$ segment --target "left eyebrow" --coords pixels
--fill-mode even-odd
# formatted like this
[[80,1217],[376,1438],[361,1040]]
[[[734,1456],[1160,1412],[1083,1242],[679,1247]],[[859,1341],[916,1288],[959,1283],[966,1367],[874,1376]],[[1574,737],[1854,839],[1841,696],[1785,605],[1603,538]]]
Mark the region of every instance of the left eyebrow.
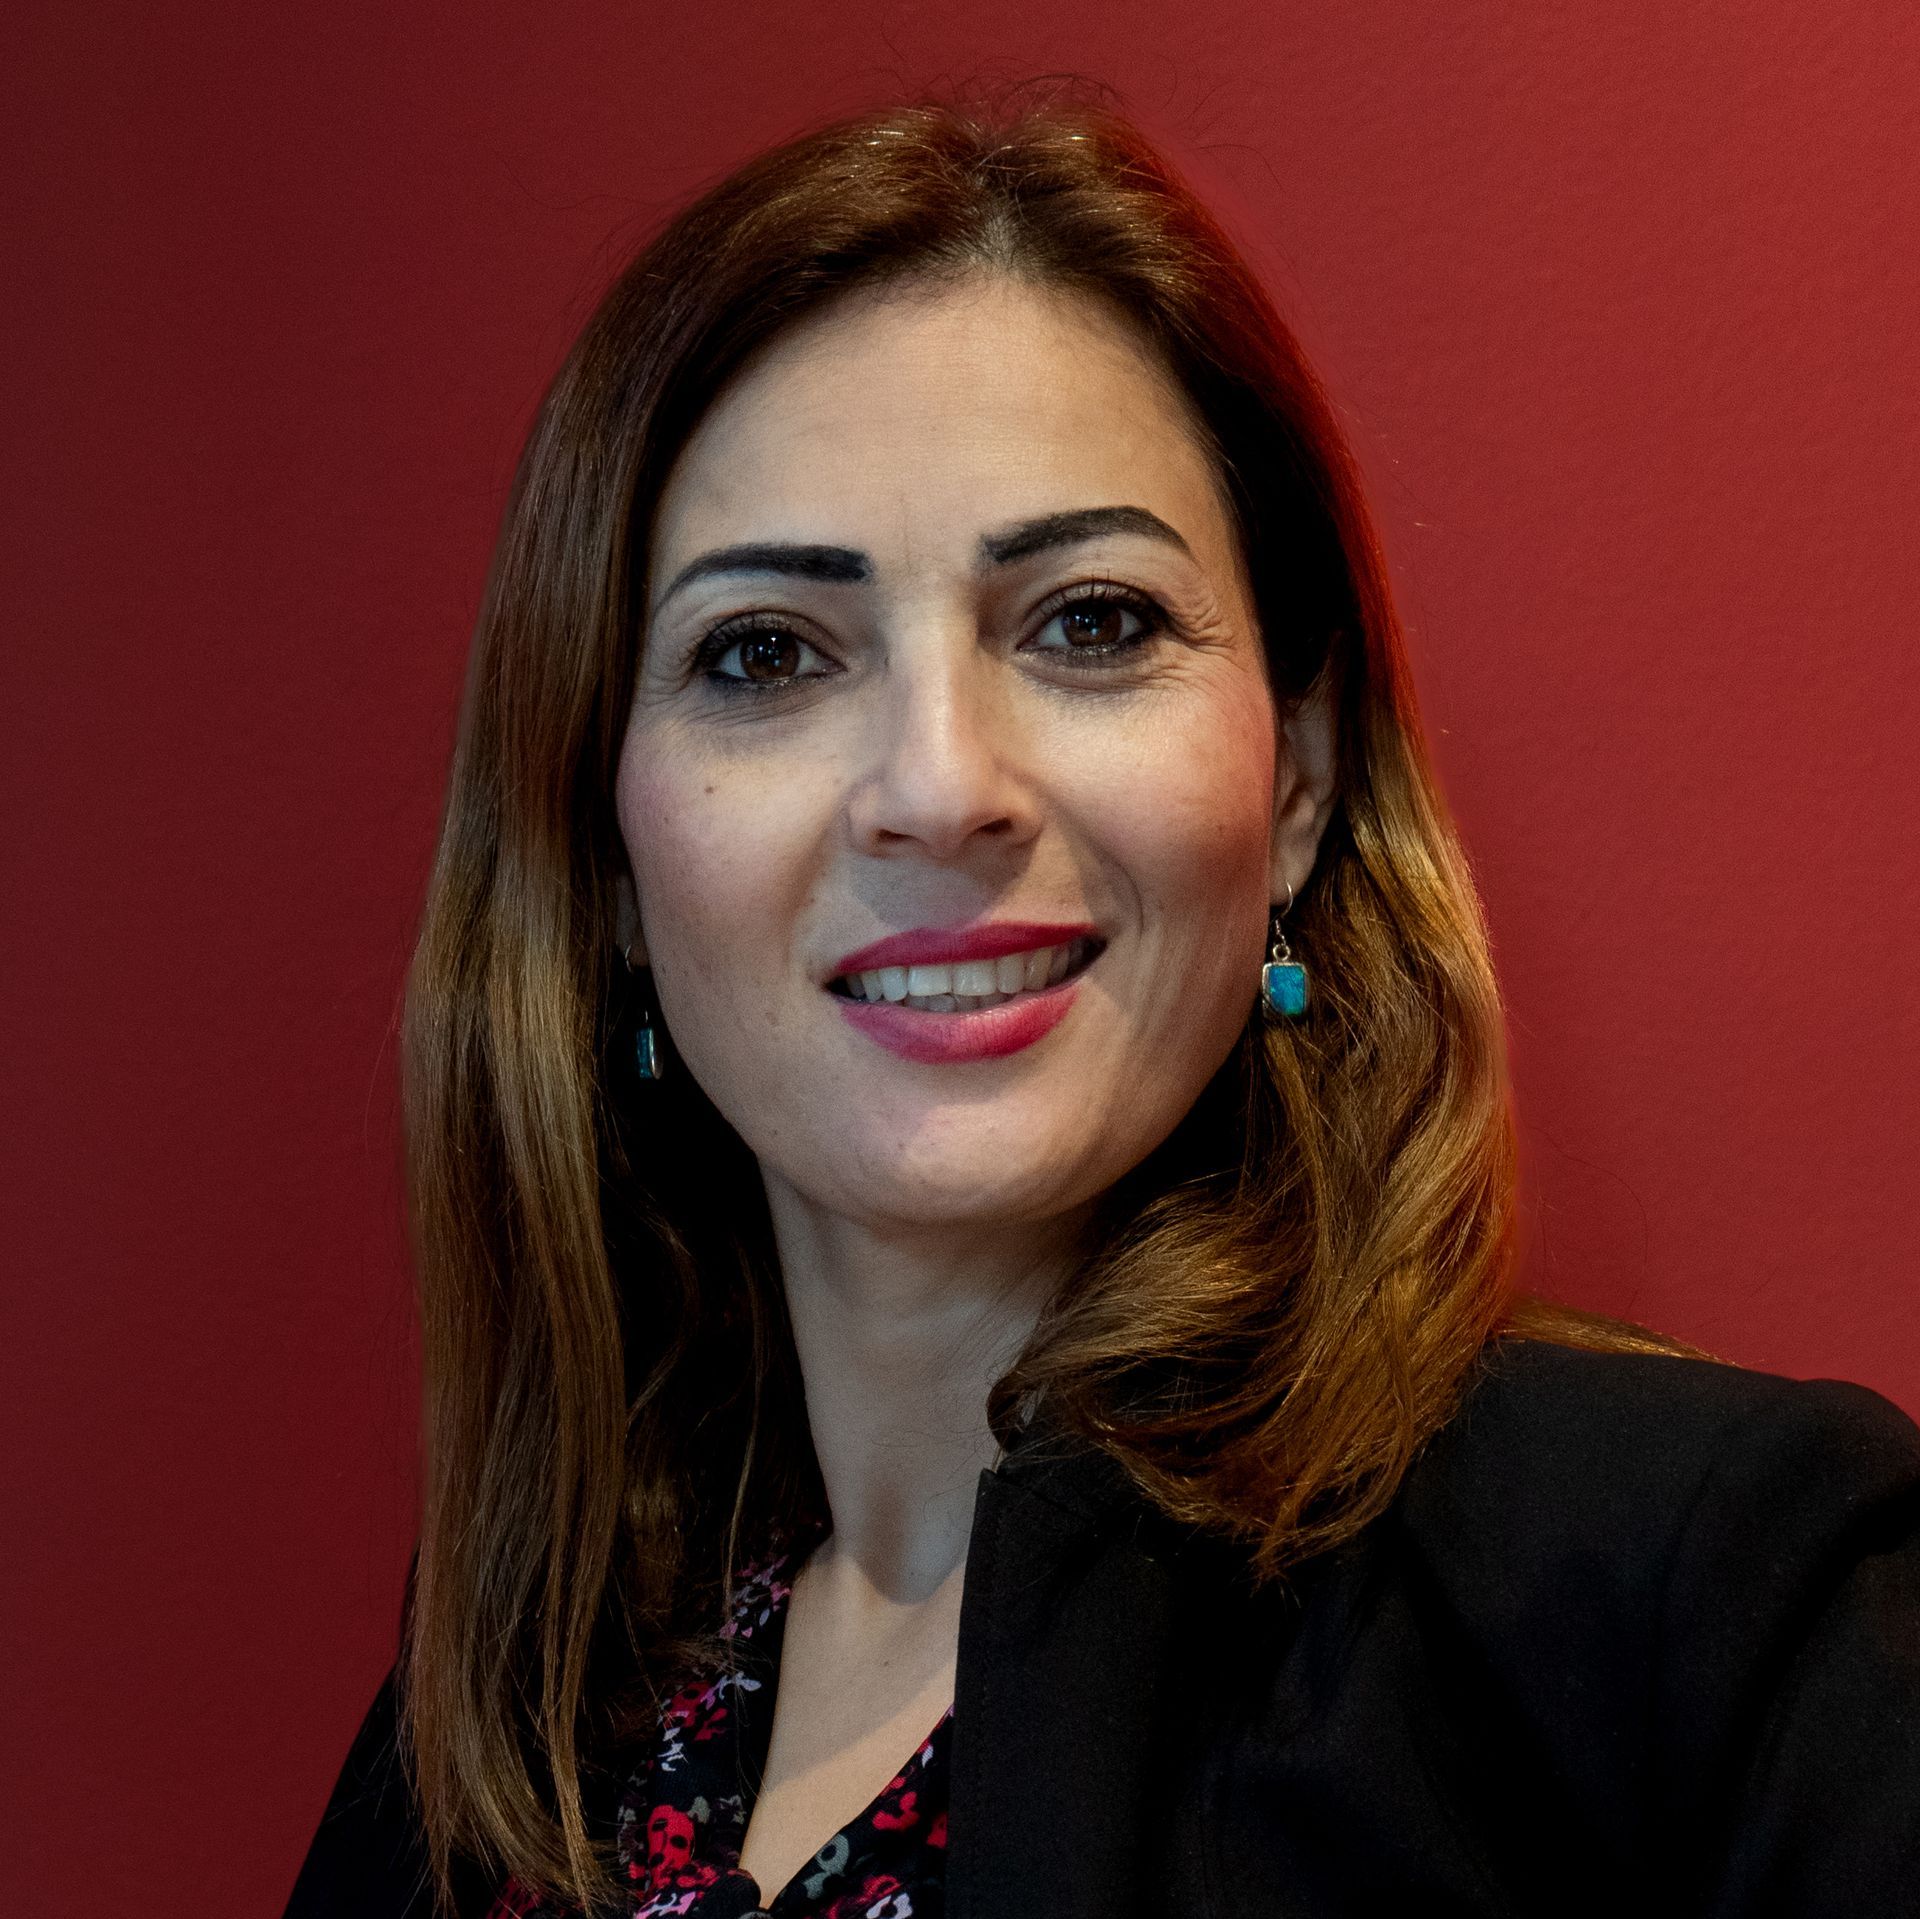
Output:
[[1171,525],[1149,510],[1136,505],[1115,505],[1062,512],[1024,521],[982,538],[981,553],[990,564],[1007,565],[1046,551],[1110,534],[1130,534],[1156,540],[1191,556],[1189,544]]

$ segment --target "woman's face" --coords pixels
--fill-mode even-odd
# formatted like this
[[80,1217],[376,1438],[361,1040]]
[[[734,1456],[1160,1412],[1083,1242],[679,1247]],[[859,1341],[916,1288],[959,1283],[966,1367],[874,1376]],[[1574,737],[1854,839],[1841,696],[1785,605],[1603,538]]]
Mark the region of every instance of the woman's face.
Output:
[[772,1193],[875,1227],[1061,1220],[1093,1199],[1164,1140],[1226,1057],[1253,1007],[1270,903],[1306,879],[1331,785],[1324,715],[1310,706],[1279,730],[1235,529],[1185,397],[1133,333],[1095,304],[1001,279],[857,295],[781,336],[718,398],[674,467],[652,525],[645,651],[618,774],[617,806],[664,1022],[693,1076],[757,1155]]

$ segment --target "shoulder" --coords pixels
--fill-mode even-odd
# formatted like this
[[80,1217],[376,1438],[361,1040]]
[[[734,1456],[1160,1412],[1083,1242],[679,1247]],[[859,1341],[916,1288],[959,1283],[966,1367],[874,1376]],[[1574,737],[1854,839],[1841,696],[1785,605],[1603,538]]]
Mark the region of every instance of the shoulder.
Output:
[[[337,1919],[350,1912],[357,1919],[436,1919],[437,1909],[423,1828],[402,1753],[399,1723],[399,1677],[393,1671],[380,1686],[352,1744],[286,1906],[284,1919]],[[453,1873],[454,1914],[460,1919],[480,1919],[494,1904],[493,1878],[471,1862],[456,1860]]]
[[1413,1474],[1415,1498],[1467,1510],[1497,1504],[1508,1531],[1515,1520],[1535,1516],[1543,1527],[1620,1528],[1640,1533],[1651,1519],[1680,1518],[1691,1504],[1716,1490],[1733,1497],[1744,1483],[1786,1498],[1780,1521],[1807,1504],[1825,1511],[1920,1483],[1920,1427],[1883,1397],[1860,1385],[1834,1380],[1797,1380],[1707,1360],[1646,1354],[1592,1352],[1530,1340],[1502,1340],[1488,1350],[1481,1375]]
[[1732,1577],[1751,1583],[1768,1566],[1784,1580],[1843,1547],[1862,1527],[1906,1513],[1920,1495],[1920,1428],[1889,1401],[1862,1386],[1831,1380],[1800,1381],[1705,1360],[1657,1355],[1597,1353],[1531,1341],[1497,1342],[1462,1406],[1408,1475],[1399,1509],[1407,1539],[1451,1584],[1493,1586],[1519,1600],[1538,1582],[1585,1584],[1597,1602],[1651,1604],[1662,1586]]
[[1858,1505],[1920,1486],[1920,1427],[1879,1393],[1836,1379],[1801,1380],[1666,1354],[1591,1352],[1534,1340],[1501,1340],[1489,1349],[1479,1378],[1413,1473],[1414,1504],[1438,1503],[1460,1517],[1489,1505],[1499,1510],[1504,1534],[1533,1521],[1543,1530],[1622,1531],[1649,1543],[1647,1527],[1704,1516],[1747,1495],[1764,1494],[1772,1523],[1824,1523]]
[[1531,1756],[1515,1792],[1555,1783],[1581,1806],[1605,1808],[1610,1830],[1654,1836],[1723,1892],[1726,1910],[1883,1911],[1920,1862],[1920,1427],[1880,1395],[1843,1381],[1799,1381],[1686,1358],[1592,1353],[1533,1342],[1502,1342],[1460,1408],[1409,1472],[1391,1518],[1376,1538],[1433,1665],[1469,1696],[1468,1717],[1508,1728],[1507,1748]]
[[1592,1352],[1515,1340],[1497,1344],[1460,1409],[1408,1474],[1396,1511],[1398,1546],[1455,1636],[1476,1648],[1488,1672],[1526,1690],[1549,1678],[1565,1697],[1617,1695],[1705,1723],[1751,1707],[1753,1689],[1787,1662],[1821,1617],[1864,1603],[1862,1672],[1909,1636],[1920,1615],[1920,1427],[1882,1396],[1846,1381],[1799,1381],[1692,1358]]

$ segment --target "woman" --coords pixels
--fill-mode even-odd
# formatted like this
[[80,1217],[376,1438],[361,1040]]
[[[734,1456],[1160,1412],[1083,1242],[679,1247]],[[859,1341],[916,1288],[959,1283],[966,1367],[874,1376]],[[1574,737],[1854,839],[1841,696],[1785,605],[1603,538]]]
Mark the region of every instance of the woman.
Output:
[[1134,133],[1099,113],[1053,107],[1000,119],[921,109],[827,129],[757,161],[670,224],[613,287],[557,379],[523,460],[484,615],[407,1019],[408,1107],[427,1370],[428,1498],[398,1677],[373,1708],[294,1894],[294,1914],[427,1912],[436,1878],[460,1912],[826,1915],[1911,1910],[1920,1845],[1920,1433],[1864,1389],[1753,1376],[1508,1293],[1511,1150],[1498,1007],[1472,885],[1428,768],[1377,544],[1329,407],[1294,342],[1227,241]]

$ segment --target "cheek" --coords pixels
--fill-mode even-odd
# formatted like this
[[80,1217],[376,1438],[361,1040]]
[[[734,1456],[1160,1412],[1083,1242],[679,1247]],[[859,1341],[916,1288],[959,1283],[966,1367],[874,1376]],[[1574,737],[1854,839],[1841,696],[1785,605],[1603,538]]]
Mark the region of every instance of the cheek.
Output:
[[1203,935],[1248,895],[1264,910],[1273,805],[1274,732],[1262,701],[1242,699],[1196,707],[1182,715],[1182,723],[1149,731],[1130,752],[1105,754],[1089,765],[1086,786],[1090,810],[1118,864],[1138,885],[1150,918],[1170,934],[1193,933],[1197,944],[1218,946]]
[[757,972],[775,970],[782,955],[775,935],[794,894],[804,895],[808,870],[803,854],[807,812],[799,794],[769,793],[767,782],[744,768],[704,765],[641,740],[624,751],[615,800],[620,827],[632,867],[648,955],[669,1021],[678,1033],[687,1022],[700,1020],[707,1002],[750,987]]
[[[1111,1027],[1133,1059],[1145,1055],[1181,1064],[1164,1075],[1165,1096],[1178,1107],[1199,1091],[1187,1069],[1203,1080],[1230,1049],[1253,1007],[1269,909],[1275,736],[1263,688],[1185,705],[1151,733],[1089,763],[1077,799],[1083,819],[1128,889],[1141,935],[1107,975],[1117,1017]],[[1157,1126],[1175,1115],[1142,1109]]]
[[658,756],[629,748],[623,758],[616,796],[618,820],[634,878],[650,963],[673,966],[677,947],[690,938],[698,940],[708,915],[725,920],[721,888],[699,885],[697,877],[714,851],[725,843],[724,831],[707,806],[687,802],[705,796],[662,764]]

